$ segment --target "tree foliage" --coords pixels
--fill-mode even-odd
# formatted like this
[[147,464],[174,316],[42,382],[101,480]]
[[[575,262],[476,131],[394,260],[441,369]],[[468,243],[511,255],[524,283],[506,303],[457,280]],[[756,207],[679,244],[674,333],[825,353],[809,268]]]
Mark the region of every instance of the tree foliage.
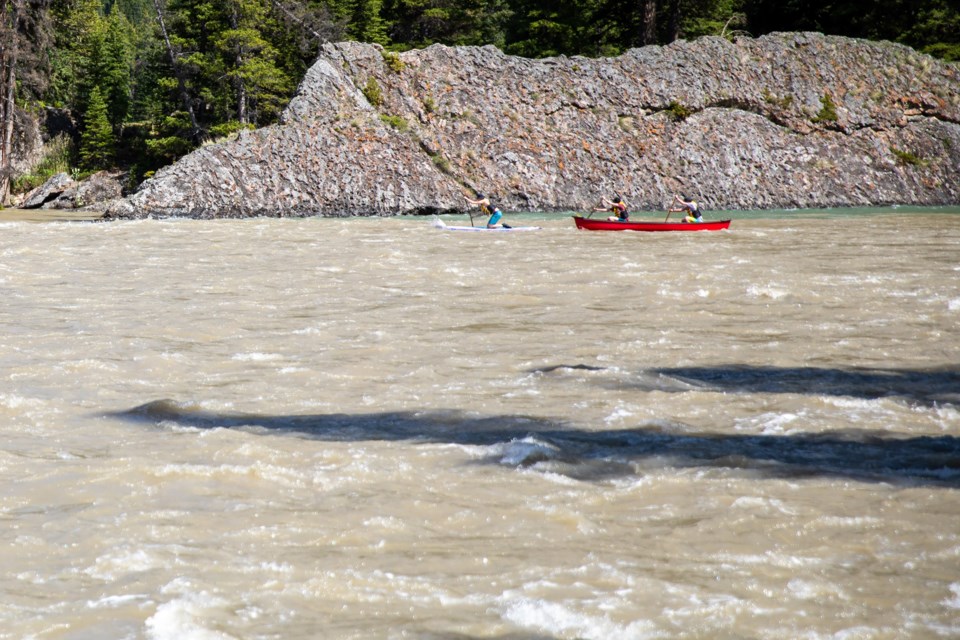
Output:
[[84,128],[80,139],[79,154],[80,168],[85,171],[94,171],[111,168],[114,157],[114,139],[108,115],[108,105],[99,87],[94,85],[89,97],[87,110],[84,116]]

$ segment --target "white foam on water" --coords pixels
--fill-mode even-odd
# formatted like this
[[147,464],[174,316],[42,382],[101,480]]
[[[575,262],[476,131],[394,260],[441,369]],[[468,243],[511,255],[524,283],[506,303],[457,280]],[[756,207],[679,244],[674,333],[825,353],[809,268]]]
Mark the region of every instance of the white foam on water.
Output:
[[571,605],[548,601],[542,599],[507,595],[502,598],[500,604],[502,618],[521,627],[566,637],[576,637],[585,640],[608,640],[614,638],[621,640],[646,640],[671,637],[668,633],[647,620],[638,620],[628,623],[617,622],[606,616],[580,611]]
[[764,554],[742,554],[720,553],[713,558],[717,561],[733,565],[769,565],[783,568],[822,567],[828,561],[821,558],[798,556],[772,552]]
[[781,288],[771,285],[752,285],[748,287],[746,292],[749,297],[760,299],[766,299],[779,300],[789,295],[789,292]]
[[111,581],[132,573],[139,573],[155,569],[166,568],[167,564],[146,550],[147,549],[121,549],[98,557],[93,565],[85,570],[86,574],[94,578]]
[[309,368],[294,366],[288,366],[281,368],[278,372],[279,374],[286,375],[297,373],[307,373],[311,371]]
[[0,405],[8,409],[37,408],[42,406],[43,404],[41,400],[30,398],[25,398],[21,396],[13,394],[0,394]]
[[768,498],[757,496],[743,496],[738,498],[731,503],[731,508],[742,508],[750,510],[763,509],[769,510],[788,515],[796,515],[797,511],[789,507],[782,501],[778,499]]
[[[710,594],[691,593],[687,594],[690,603],[679,608],[668,608],[664,610],[665,616],[678,627],[683,628],[694,626],[702,626],[706,620],[713,627],[728,627],[733,626],[735,620],[746,612],[756,615],[760,610],[744,599],[728,594]],[[681,590],[676,590],[678,596]]]
[[864,626],[858,626],[842,630],[832,634],[819,636],[820,637],[831,640],[874,640],[878,637],[880,630],[872,627]]
[[604,418],[604,422],[609,425],[613,423],[619,423],[634,416],[635,412],[622,406],[618,406],[614,411]]
[[815,581],[796,578],[789,581],[787,585],[787,590],[795,597],[802,600],[810,600],[819,601],[825,598],[829,597],[846,599],[846,596],[841,588],[834,584],[822,581]]
[[882,526],[884,520],[874,517],[850,516],[835,516],[823,515],[816,520],[817,524],[832,528],[862,528]]
[[927,628],[941,638],[954,639],[960,637],[960,624],[951,625],[935,624],[930,624]]
[[950,590],[954,597],[943,600],[942,603],[948,608],[960,610],[960,582],[950,584]]
[[148,600],[149,596],[146,594],[130,594],[126,595],[105,596],[97,600],[92,600],[87,602],[87,606],[92,609],[114,608],[128,604]]
[[782,413],[769,412],[754,416],[750,416],[734,419],[735,428],[739,431],[748,431],[752,432],[759,431],[760,434],[767,435],[782,435],[789,431],[786,427],[800,419],[800,415],[788,412]]
[[499,455],[502,464],[514,466],[544,460],[556,458],[560,452],[556,446],[542,442],[531,436],[520,440],[513,440],[508,443],[499,445]]
[[882,398],[871,399],[836,396],[821,397],[823,402],[838,408],[847,409],[858,409],[872,411],[878,411],[882,409],[884,404],[888,402],[888,399]]
[[949,311],[953,312],[960,311],[960,298],[955,298],[948,301],[947,307]]
[[250,465],[228,465],[166,464],[155,472],[158,477],[174,477],[227,478],[233,477],[246,478],[250,480],[264,480],[278,486],[284,486],[290,488],[302,488],[306,486],[307,480],[301,472],[285,467],[273,465],[258,461]]
[[281,359],[282,355],[271,353],[267,353],[252,352],[248,353],[241,353],[235,354],[232,358],[232,360],[239,361],[250,361],[254,362],[267,361],[273,361]]
[[235,640],[233,636],[210,628],[205,621],[218,617],[212,613],[221,611],[227,607],[227,603],[223,599],[205,592],[197,592],[189,591],[192,587],[189,581],[181,578],[173,581],[164,587],[163,593],[180,592],[178,597],[158,606],[155,613],[146,620],[147,637],[151,640]]

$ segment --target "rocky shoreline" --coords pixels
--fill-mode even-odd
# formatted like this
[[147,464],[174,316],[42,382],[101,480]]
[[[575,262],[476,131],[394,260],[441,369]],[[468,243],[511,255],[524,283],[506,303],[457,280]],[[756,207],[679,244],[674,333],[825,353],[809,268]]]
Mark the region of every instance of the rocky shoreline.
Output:
[[633,209],[664,209],[674,193],[690,193],[711,209],[741,209],[960,204],[960,69],[902,46],[806,33],[788,33],[733,41],[712,37],[632,50],[614,59],[560,58],[533,60],[508,56],[493,47],[433,47],[396,54],[362,43],[327,44],[285,112],[281,123],[200,148],[145,182],[135,194],[105,206],[107,218],[390,215],[465,211],[465,196],[479,189],[496,199],[504,210],[551,211],[584,209],[612,192],[621,192]]

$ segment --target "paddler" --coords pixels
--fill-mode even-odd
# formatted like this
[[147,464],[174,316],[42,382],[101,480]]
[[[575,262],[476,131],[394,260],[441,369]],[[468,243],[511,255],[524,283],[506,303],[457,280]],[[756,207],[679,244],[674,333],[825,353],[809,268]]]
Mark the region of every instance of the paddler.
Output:
[[626,222],[630,219],[627,207],[620,194],[615,194],[611,200],[601,197],[602,206],[598,208],[594,208],[594,211],[611,211],[614,215],[607,218],[608,221]]
[[497,205],[492,204],[488,197],[478,191],[476,200],[470,198],[465,196],[465,199],[471,204],[480,206],[483,213],[489,216],[486,226],[488,228],[512,228],[508,225],[500,222],[503,214]]
[[688,223],[699,223],[703,222],[702,213],[697,202],[688,196],[680,196],[675,194],[674,199],[678,206],[670,208],[668,212],[687,212],[683,222]]

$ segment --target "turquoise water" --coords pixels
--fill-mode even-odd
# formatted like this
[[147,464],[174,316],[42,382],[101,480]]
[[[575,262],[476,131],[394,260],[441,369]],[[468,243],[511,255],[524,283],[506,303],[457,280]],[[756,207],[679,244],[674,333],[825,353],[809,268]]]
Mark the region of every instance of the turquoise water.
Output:
[[[805,219],[838,219],[848,217],[899,215],[960,215],[960,205],[932,207],[905,206],[809,209],[741,210],[720,210],[704,209],[706,220],[730,219],[737,220]],[[62,222],[62,221],[95,219],[98,215],[87,212],[5,209],[0,211],[0,221]],[[567,211],[563,212],[505,212],[505,222],[520,220],[526,222],[564,220],[574,215],[587,215],[587,212]],[[633,210],[630,215],[637,220],[663,220],[667,213],[661,210],[655,211]],[[469,214],[439,216],[445,221],[454,224],[470,224]],[[474,212],[473,224],[479,226],[485,223],[486,218]],[[592,215],[601,219],[606,214],[598,212]],[[678,214],[673,214],[670,219],[677,219]],[[426,218],[430,216],[409,216]]]
[[[743,210],[720,210],[704,209],[705,220],[731,219],[735,220],[810,219],[839,219],[853,217],[868,217],[898,215],[935,215],[956,216],[960,215],[960,205],[931,207],[905,206],[805,209]],[[529,222],[536,221],[549,221],[567,219],[574,215],[587,215],[586,212],[569,211],[565,212],[506,212],[503,217],[507,223],[518,220]],[[631,218],[638,220],[664,220],[666,211],[653,211],[631,210]],[[446,221],[469,222],[469,216],[465,214],[440,216]],[[473,218],[474,224],[479,225],[485,223],[485,217],[474,213]],[[596,212],[593,217],[602,218],[607,214]],[[679,219],[675,212],[670,219]]]

